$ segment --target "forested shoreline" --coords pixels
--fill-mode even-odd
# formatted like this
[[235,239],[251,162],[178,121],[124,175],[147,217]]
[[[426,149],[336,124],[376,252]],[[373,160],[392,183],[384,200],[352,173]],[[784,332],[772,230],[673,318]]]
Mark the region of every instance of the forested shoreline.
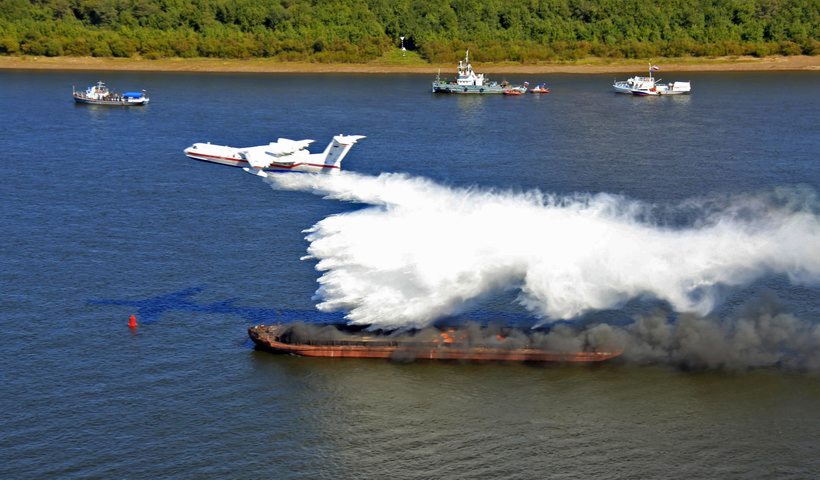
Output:
[[590,56],[618,59],[661,57],[745,55],[820,55],[820,4],[815,0],[670,0],[662,3],[631,0],[175,0],[0,0],[0,55],[79,56],[139,58],[272,58],[284,61],[355,63],[372,61],[395,49],[404,35],[404,46],[430,63],[451,62],[469,48],[475,61],[528,63],[574,60]]

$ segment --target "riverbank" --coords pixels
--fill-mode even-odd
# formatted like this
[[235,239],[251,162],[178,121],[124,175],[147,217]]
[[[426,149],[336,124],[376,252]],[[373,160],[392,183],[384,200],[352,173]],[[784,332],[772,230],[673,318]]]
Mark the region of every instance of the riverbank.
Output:
[[[154,60],[86,57],[34,57],[0,56],[0,69],[104,71],[206,72],[289,73],[359,73],[374,74],[407,73],[434,74],[440,70],[448,75],[454,69],[455,61],[450,65],[369,63],[363,64],[333,64],[298,62],[282,62],[271,59],[218,59],[206,58],[184,59],[179,58]],[[778,56],[765,58],[743,57],[653,59],[653,63],[660,65],[667,71],[820,71],[820,56]],[[529,65],[481,63],[474,64],[475,68],[485,73],[530,74],[567,73],[575,74],[626,73],[641,72],[648,62],[639,60],[622,60],[614,61],[594,58],[565,63],[533,64]]]

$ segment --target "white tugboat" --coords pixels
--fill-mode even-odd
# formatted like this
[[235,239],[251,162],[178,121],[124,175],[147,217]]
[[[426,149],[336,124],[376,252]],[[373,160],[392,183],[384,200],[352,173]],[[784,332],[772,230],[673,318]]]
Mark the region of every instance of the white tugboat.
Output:
[[653,77],[653,72],[659,70],[659,67],[650,64],[648,77],[635,76],[623,81],[614,81],[613,86],[616,93],[622,93],[640,96],[669,95],[688,94],[691,90],[690,82],[676,81],[662,84],[661,80]]
[[142,106],[148,103],[149,99],[146,95],[145,89],[139,92],[127,92],[120,94],[112,91],[101,81],[94,85],[89,87],[84,91],[80,91],[73,89],[72,95],[76,103],[83,104],[118,106]]
[[437,75],[436,79],[432,84],[432,93],[479,94],[517,94],[512,92],[526,93],[528,87],[524,86],[513,86],[506,82],[501,83],[490,81],[482,74],[476,73],[469,62],[469,51],[467,50],[464,61],[459,61],[457,72],[457,78],[453,81],[444,81],[440,80],[440,75]]

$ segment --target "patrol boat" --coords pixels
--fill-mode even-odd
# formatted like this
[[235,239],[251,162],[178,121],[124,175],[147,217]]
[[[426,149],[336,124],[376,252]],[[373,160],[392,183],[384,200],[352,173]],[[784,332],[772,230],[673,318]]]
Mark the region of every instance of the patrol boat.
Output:
[[432,85],[432,93],[439,93],[472,94],[501,94],[514,91],[526,94],[527,86],[512,86],[507,81],[500,83],[493,81],[489,81],[484,74],[479,74],[474,71],[469,61],[469,49],[465,54],[465,59],[459,62],[457,69],[457,78],[453,81],[442,81],[439,73]]
[[81,104],[106,105],[109,106],[144,106],[150,101],[144,90],[137,92],[126,92],[121,94],[111,91],[101,80],[97,84],[89,87],[85,91],[73,89],[72,95],[76,103]]
[[634,76],[626,80],[613,82],[613,88],[616,93],[622,93],[640,96],[670,95],[689,94],[691,91],[691,85],[689,81],[678,81],[666,83],[661,83],[661,80],[653,77],[653,72],[659,70],[659,66],[649,64],[649,77]]

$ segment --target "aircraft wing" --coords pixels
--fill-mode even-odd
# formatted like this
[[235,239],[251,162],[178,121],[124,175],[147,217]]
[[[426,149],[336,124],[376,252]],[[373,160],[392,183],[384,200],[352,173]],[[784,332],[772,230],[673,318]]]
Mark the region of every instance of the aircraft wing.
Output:
[[276,155],[287,155],[306,148],[315,140],[299,140],[297,141],[283,138],[279,138],[276,142],[272,142],[267,146],[266,150],[269,154]]
[[302,151],[315,141],[311,140],[303,140],[297,141],[281,138],[276,142],[272,142],[266,146],[248,148],[241,152],[248,163],[255,169],[260,169],[268,167],[274,164],[285,166],[293,165],[297,160],[291,156],[296,153]]

